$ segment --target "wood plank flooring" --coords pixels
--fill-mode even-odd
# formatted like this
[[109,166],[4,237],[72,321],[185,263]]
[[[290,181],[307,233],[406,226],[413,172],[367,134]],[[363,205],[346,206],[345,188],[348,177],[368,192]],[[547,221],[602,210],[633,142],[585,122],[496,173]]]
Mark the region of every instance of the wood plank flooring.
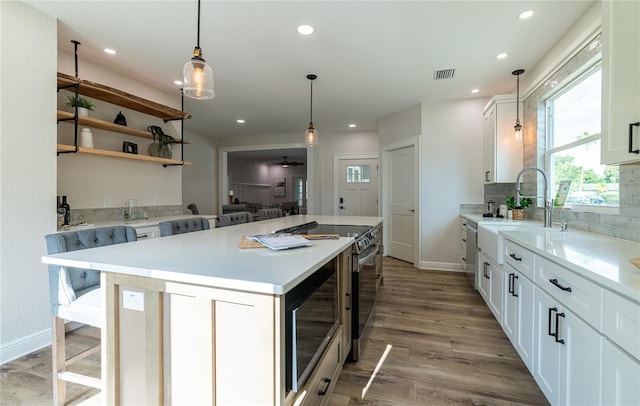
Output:
[[[331,406],[363,405],[379,406],[446,405],[544,405],[548,404],[532,377],[477,292],[470,288],[462,273],[419,270],[404,262],[390,258],[384,258],[385,280],[379,291],[374,317],[365,332],[360,362],[346,363],[330,400]],[[50,405],[52,401],[50,347],[45,348],[0,367],[0,405]],[[68,383],[67,405],[98,405],[100,398],[97,390]],[[88,327],[84,327],[69,334],[68,341],[71,351],[82,348],[88,343],[99,341],[99,330]],[[85,373],[99,375],[99,358],[97,354],[78,364]],[[392,348],[363,397],[362,394],[379,360],[390,344]]]
[[[384,261],[384,284],[378,292],[375,314],[365,332],[361,359],[356,363],[346,363],[331,398],[331,406],[362,405],[548,405],[546,399],[482,299],[470,286],[462,273],[419,270],[405,262],[386,257]],[[391,349],[364,396],[363,391],[381,357],[390,344]]]

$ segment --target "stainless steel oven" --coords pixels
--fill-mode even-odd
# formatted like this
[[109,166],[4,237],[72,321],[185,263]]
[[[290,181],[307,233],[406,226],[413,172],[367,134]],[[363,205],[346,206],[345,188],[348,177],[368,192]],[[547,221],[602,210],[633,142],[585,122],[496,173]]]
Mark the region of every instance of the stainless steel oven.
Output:
[[285,295],[286,390],[292,390],[296,392],[304,384],[331,340],[339,324],[337,262],[335,258],[313,274]]
[[477,264],[477,223],[466,219],[466,243],[465,272],[470,285],[477,290],[477,277],[476,272]]

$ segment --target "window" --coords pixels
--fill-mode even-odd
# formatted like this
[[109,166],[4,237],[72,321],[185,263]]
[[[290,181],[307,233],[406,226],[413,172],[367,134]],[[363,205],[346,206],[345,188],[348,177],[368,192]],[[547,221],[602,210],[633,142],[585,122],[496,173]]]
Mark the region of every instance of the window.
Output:
[[306,207],[307,203],[308,195],[308,183],[306,177],[293,177],[294,192],[294,196],[296,200],[299,207]]
[[618,167],[600,165],[601,127],[601,66],[597,64],[563,86],[546,100],[547,136],[547,145],[545,159],[549,178],[551,196],[554,197],[559,189],[561,182],[570,183],[565,205],[575,209],[599,207],[619,207]]
[[347,183],[371,183],[371,165],[347,165],[346,169]]

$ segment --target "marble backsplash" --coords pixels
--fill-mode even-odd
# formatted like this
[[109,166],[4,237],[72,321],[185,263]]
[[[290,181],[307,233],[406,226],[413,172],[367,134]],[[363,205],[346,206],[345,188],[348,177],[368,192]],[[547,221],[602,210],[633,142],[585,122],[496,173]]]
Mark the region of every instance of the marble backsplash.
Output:
[[76,225],[82,223],[92,223],[110,221],[144,219],[158,217],[171,216],[184,214],[184,208],[180,205],[170,205],[166,206],[140,206],[136,207],[134,213],[131,215],[121,208],[106,208],[84,209],[71,209],[70,214],[70,221],[71,225]]

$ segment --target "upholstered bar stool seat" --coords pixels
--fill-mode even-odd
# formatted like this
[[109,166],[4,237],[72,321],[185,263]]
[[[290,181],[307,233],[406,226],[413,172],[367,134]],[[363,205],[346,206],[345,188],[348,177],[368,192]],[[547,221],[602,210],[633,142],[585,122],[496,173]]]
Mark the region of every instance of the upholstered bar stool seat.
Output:
[[267,208],[265,209],[260,209],[258,212],[260,220],[271,219],[275,218],[282,217],[282,210],[278,208]]
[[[100,350],[99,345],[68,358],[66,357],[65,342],[65,320],[81,323],[100,328],[104,325],[101,303],[100,271],[53,265],[49,265],[50,310],[53,317],[52,336],[52,357],[54,404],[61,405],[65,403],[66,393],[66,382],[70,382],[101,389],[101,379],[67,371],[68,366]],[[135,229],[129,226],[114,226],[79,230],[46,235],[45,238],[48,255],[136,241],[137,237]]]
[[169,221],[159,223],[160,237],[206,230],[210,229],[209,219],[201,217],[194,217],[191,218]]
[[253,221],[253,217],[251,213],[247,212],[238,212],[236,213],[230,213],[221,215],[218,217],[219,225],[220,227],[224,227],[238,224],[249,223]]

